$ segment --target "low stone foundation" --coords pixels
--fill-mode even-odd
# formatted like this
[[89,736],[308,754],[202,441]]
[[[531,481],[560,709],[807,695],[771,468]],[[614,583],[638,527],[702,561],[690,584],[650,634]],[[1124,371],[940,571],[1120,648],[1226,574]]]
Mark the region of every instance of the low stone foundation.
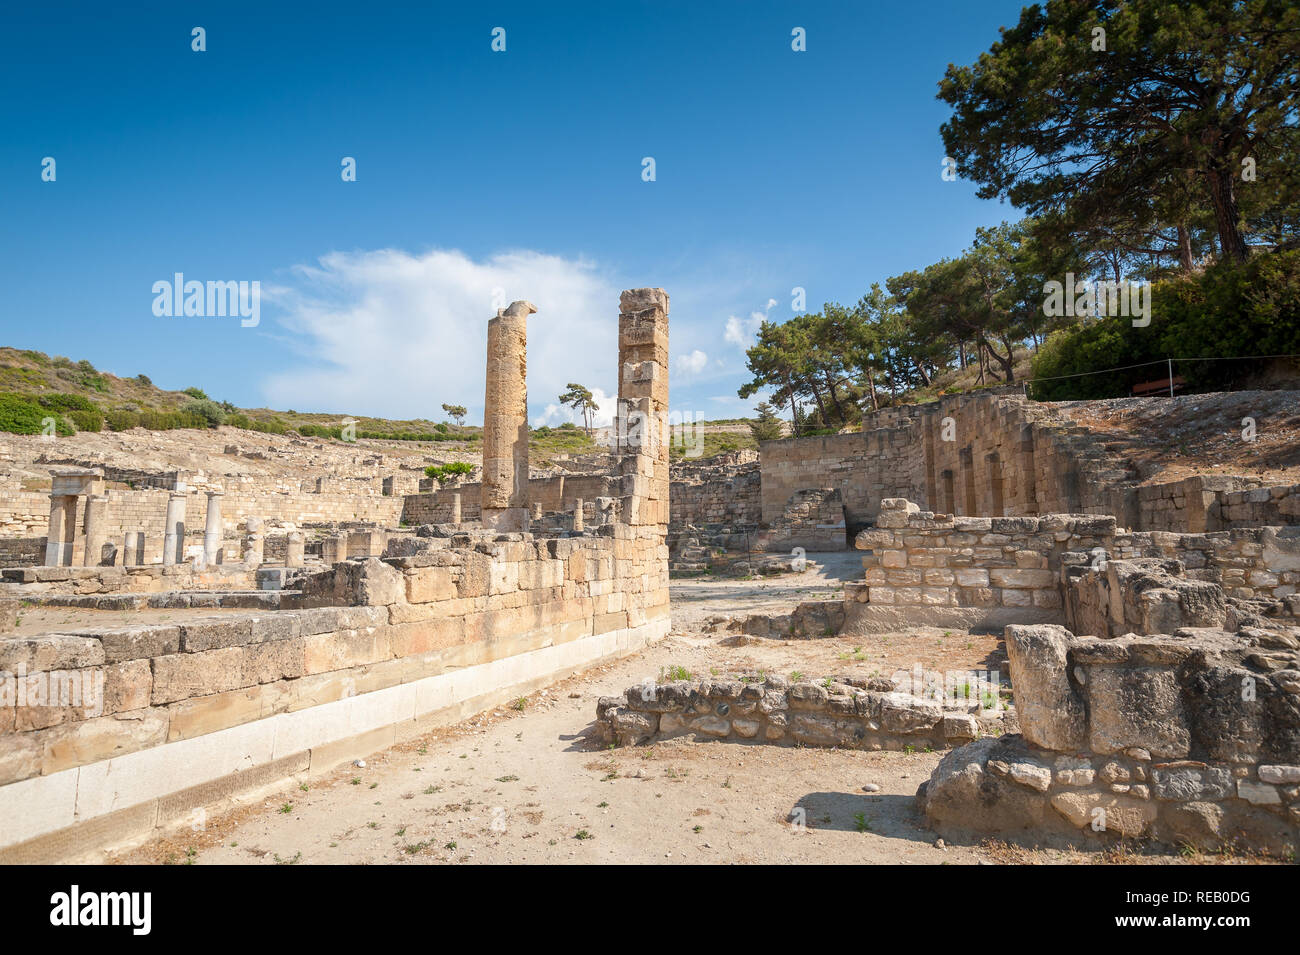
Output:
[[793,683],[777,675],[754,675],[735,680],[652,682],[628,688],[623,697],[604,697],[598,702],[596,736],[604,742],[630,746],[679,735],[747,742],[873,750],[944,748],[966,742],[1000,725],[1004,712],[999,708],[983,709],[979,700],[958,706],[898,691],[893,679],[841,677]]

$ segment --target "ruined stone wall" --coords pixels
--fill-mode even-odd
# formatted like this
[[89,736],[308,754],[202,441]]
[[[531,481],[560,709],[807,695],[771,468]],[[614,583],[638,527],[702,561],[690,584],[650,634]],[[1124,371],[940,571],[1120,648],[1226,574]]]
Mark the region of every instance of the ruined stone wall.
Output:
[[918,795],[930,824],[949,837],[992,835],[1050,845],[1059,840],[1105,845],[1119,838],[1149,838],[1211,850],[1232,844],[1292,856],[1300,844],[1300,661],[1293,650],[1265,666],[1250,641],[1218,630],[1183,636],[1149,636],[1102,639],[1075,636],[1060,626],[1011,626],[1005,633],[1021,735],[981,739],[947,755]]
[[670,492],[671,506],[671,523],[675,525],[698,524],[756,525],[763,521],[760,466],[757,460],[735,465],[693,465],[680,462],[673,467]]
[[[620,493],[622,485],[621,478],[604,474],[568,474],[542,478],[533,478],[528,481],[528,499],[530,504],[541,504],[544,512],[571,511],[579,499],[589,503],[599,497],[613,497]],[[461,522],[478,520],[481,512],[480,507],[481,485],[475,482],[441,488],[435,492],[407,495],[403,500],[400,521],[409,527],[430,523],[451,523],[454,494],[461,494]]]
[[841,494],[849,526],[856,529],[874,520],[882,499],[901,497],[916,499],[924,497],[922,460],[916,452],[914,428],[909,427],[877,429],[866,433],[855,433],[763,442],[760,447],[762,520],[769,523],[779,520],[791,498],[796,492],[811,488],[837,488]]
[[986,717],[977,701],[969,706],[947,705],[944,700],[927,700],[898,690],[894,679],[879,677],[868,679],[845,677],[792,683],[781,676],[765,674],[734,680],[677,681],[660,684],[652,682],[628,688],[623,697],[602,697],[597,704],[597,736],[607,742],[628,746],[686,734],[704,738],[806,746],[829,746],[861,750],[893,750],[960,745],[977,737],[999,719]]
[[1086,567],[1100,547],[1102,560],[1169,558],[1179,561],[1190,578],[1219,586],[1227,596],[1244,599],[1286,597],[1300,590],[1300,529],[1246,528],[1200,534],[1119,531],[1114,517],[1081,515],[1043,515],[1038,517],[974,518],[927,512],[904,500],[884,501],[875,529],[859,533],[855,546],[868,552],[864,557],[864,583],[846,587],[846,632],[865,632],[926,624],[941,626],[1003,626],[1010,623],[1065,622],[1065,581],[1070,567]]

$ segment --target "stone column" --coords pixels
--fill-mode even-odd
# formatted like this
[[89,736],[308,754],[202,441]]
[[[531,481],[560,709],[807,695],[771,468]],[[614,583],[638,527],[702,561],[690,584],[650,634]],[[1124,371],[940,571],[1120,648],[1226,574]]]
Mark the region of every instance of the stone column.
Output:
[[122,564],[126,566],[136,565],[143,562],[138,557],[142,542],[142,535],[137,531],[125,531]]
[[326,563],[334,563],[348,559],[349,549],[349,534],[342,531],[324,542],[323,551],[323,556]]
[[203,552],[203,564],[208,567],[217,563],[223,535],[221,512],[221,499],[224,493],[220,491],[207,491],[207,506]]
[[71,495],[65,498],[64,519],[64,527],[62,537],[62,565],[67,566],[72,566],[74,561],[74,552],[77,538],[76,531],[78,512],[81,495]]
[[263,563],[264,549],[264,542],[261,518],[249,517],[246,522],[246,532],[243,542],[242,562],[247,568],[255,569]]
[[543,516],[543,509],[541,503],[534,503],[532,506],[532,519],[535,521],[540,521]]
[[87,504],[84,521],[85,539],[83,565],[90,567],[99,566],[102,558],[102,552],[107,536],[106,530],[108,496],[92,494],[87,496]]
[[182,561],[184,545],[185,529],[186,493],[178,488],[169,494],[165,517],[163,555],[163,565],[174,565]]
[[517,301],[488,322],[487,365],[483,438],[483,473],[481,487],[482,522],[485,527],[505,532],[522,531],[527,527],[528,438],[526,382],[526,318],[537,310],[529,302]]
[[[50,513],[47,534],[47,543],[45,561],[45,566],[61,566],[64,562],[64,529],[66,521],[65,510],[69,503],[68,496],[59,494],[50,494]],[[72,501],[75,507],[75,497]]]
[[627,524],[663,526],[667,530],[669,502],[669,443],[667,438],[668,392],[668,295],[660,288],[643,288],[624,291],[620,298],[619,335],[619,396],[616,426],[616,448],[623,456],[624,493],[621,520]]
[[462,523],[462,513],[461,494],[457,491],[452,497],[451,523],[458,524]]
[[304,536],[302,532],[295,531],[289,533],[288,538],[285,563],[285,567],[302,567],[305,563],[305,555]]
[[579,498],[575,500],[573,515],[573,530],[576,532],[583,532],[585,528],[584,519],[584,500]]

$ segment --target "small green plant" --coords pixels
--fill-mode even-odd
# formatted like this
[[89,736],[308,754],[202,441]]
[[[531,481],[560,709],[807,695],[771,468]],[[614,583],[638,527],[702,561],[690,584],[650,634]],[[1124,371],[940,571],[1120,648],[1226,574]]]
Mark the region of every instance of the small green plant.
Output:
[[864,813],[858,813],[854,815],[856,831],[861,832],[867,832],[871,831],[871,820],[866,817]]
[[601,801],[597,806],[597,808],[605,808],[609,806],[609,803],[606,801]]
[[504,776],[496,778],[496,781],[504,783],[505,782],[511,782],[516,781],[520,778],[517,775],[509,774]]
[[350,781],[350,785],[360,785],[361,781],[361,777],[353,777]]
[[435,786],[431,785],[424,790],[424,794],[433,794],[441,790],[441,786]]
[[444,844],[444,849],[450,851],[454,851],[457,847],[457,843],[454,841],[450,841]]
[[697,824],[693,828],[692,832],[698,833],[702,832],[702,826]]
[[679,665],[673,665],[666,670],[666,679],[664,675],[665,671],[661,670],[661,682],[684,681],[688,681],[692,679],[692,674],[686,667]]
[[582,829],[575,834],[574,838],[581,841],[592,839],[593,837],[586,829]]
[[801,671],[795,670],[790,673],[789,678],[792,682],[800,682],[804,679],[804,675]]
[[288,814],[293,811],[293,807],[291,803],[286,802],[278,809],[279,813],[284,814]]
[[520,697],[511,704],[511,708],[517,711],[521,712],[525,710],[528,704],[528,700],[524,697]]

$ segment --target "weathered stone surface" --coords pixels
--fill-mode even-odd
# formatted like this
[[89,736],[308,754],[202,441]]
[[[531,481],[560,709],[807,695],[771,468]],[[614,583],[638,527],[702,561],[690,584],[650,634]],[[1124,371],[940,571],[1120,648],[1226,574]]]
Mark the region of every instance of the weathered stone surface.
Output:
[[1083,702],[1072,686],[1067,673],[1067,645],[1069,634],[1063,627],[1052,625],[1010,626],[1006,628],[1005,639],[1022,733],[1029,742],[1046,749],[1069,751],[1083,749],[1087,744],[1087,722]]

